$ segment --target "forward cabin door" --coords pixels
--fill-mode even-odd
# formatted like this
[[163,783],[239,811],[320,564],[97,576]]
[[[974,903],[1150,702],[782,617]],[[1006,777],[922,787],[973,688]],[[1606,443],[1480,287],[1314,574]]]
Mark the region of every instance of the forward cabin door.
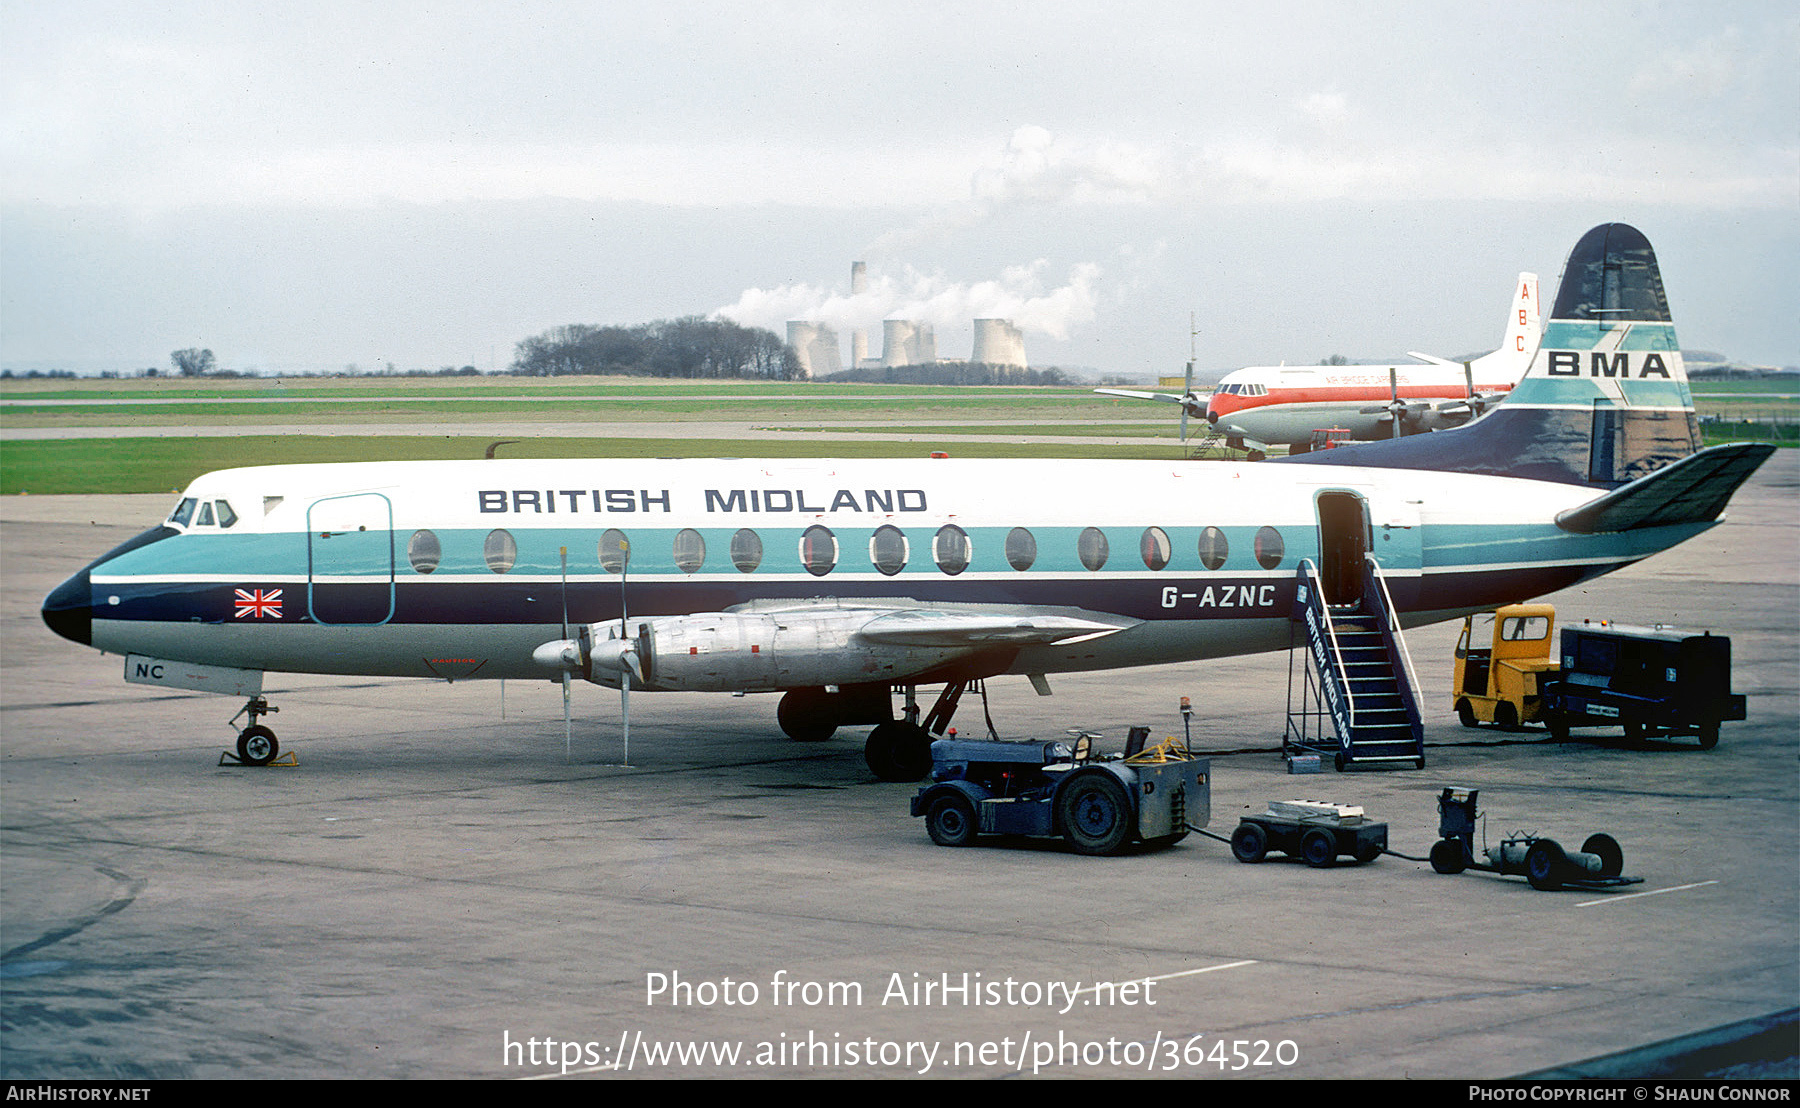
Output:
[[331,625],[379,625],[391,619],[395,610],[395,560],[390,503],[387,497],[376,492],[324,498],[308,507],[308,612],[316,623]]
[[1370,529],[1367,503],[1359,493],[1347,490],[1326,490],[1316,496],[1319,538],[1319,571],[1326,602],[1333,607],[1358,606],[1362,600],[1365,555],[1370,552]]

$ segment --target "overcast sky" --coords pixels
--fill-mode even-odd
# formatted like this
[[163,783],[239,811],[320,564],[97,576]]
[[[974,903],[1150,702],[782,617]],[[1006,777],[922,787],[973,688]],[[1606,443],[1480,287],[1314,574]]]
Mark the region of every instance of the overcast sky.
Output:
[[[1537,270],[1550,293],[1569,248],[1590,225],[1618,219],[1642,228],[1657,248],[1683,344],[1763,364],[1800,365],[1800,10],[1787,3],[1623,4],[1059,3],[398,3],[0,3],[0,366],[86,369],[167,366],[170,350],[205,345],[229,368],[278,370],[506,364],[517,341],[561,323],[627,324],[715,311],[783,333],[790,317],[872,327],[891,314],[935,322],[940,356],[967,355],[974,315],[1014,317],[1033,361],[1115,373],[1178,372],[1193,340],[1202,366],[1482,352],[1498,343],[1514,276]],[[868,261],[872,293],[849,298],[850,262]]]

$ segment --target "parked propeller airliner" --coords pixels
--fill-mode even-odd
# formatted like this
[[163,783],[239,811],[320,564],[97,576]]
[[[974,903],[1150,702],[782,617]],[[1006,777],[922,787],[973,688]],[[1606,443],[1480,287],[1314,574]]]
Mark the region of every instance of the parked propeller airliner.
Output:
[[1538,275],[1527,272],[1519,275],[1501,347],[1466,364],[1415,352],[1410,355],[1425,364],[1384,366],[1267,366],[1242,368],[1225,375],[1214,392],[1202,396],[1189,385],[1183,395],[1106,388],[1095,390],[1101,394],[1174,403],[1182,406],[1181,434],[1186,440],[1188,416],[1203,418],[1234,447],[1249,450],[1284,445],[1296,454],[1311,449],[1314,430],[1344,429],[1352,440],[1370,441],[1460,426],[1492,406],[1517,384],[1530,366],[1541,335]]
[[[1571,252],[1552,318],[1528,375],[1504,402],[1462,428],[1263,462],[603,460],[278,465],[217,471],[194,480],[167,521],[92,562],[46,597],[42,617],[64,638],[126,657],[126,678],[253,697],[240,752],[250,762],[274,756],[275,736],[255,723],[263,673],[277,671],[440,678],[579,678],[629,690],[782,691],[778,722],[795,739],[825,739],[841,724],[875,724],[865,752],[882,778],[917,778],[967,683],[1005,674],[1027,675],[1045,693],[1046,675],[1209,658],[1286,647],[1302,568],[1335,600],[1374,562],[1405,625],[1443,620],[1550,592],[1637,561],[1705,531],[1772,448],[1756,444],[1699,449],[1689,390],[1652,249],[1636,229],[1612,223],[1591,230]],[[946,691],[921,719],[915,688],[940,682]],[[900,719],[889,702],[892,689],[905,693]]]

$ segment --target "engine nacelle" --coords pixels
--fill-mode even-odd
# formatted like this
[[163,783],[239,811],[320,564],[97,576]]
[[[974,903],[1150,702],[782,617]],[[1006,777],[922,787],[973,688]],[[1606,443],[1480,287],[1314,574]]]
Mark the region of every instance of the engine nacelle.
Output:
[[[970,646],[930,647],[864,640],[856,633],[871,619],[868,609],[860,610],[764,613],[712,613],[627,620],[633,636],[636,666],[644,686],[673,691],[751,691],[899,681],[971,653]],[[589,630],[596,661],[619,636],[617,622],[591,624]],[[617,679],[595,664],[592,678],[611,684]]]

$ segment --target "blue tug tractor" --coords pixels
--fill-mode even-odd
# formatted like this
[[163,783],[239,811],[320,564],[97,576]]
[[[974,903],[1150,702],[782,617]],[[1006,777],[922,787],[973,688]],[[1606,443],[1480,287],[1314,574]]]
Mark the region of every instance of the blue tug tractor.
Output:
[[1094,732],[1072,731],[1075,742],[943,739],[932,743],[933,777],[912,799],[911,814],[924,817],[930,838],[941,846],[967,846],[983,835],[1062,837],[1078,854],[1115,855],[1134,842],[1158,848],[1179,842],[1193,828],[1204,827],[1210,816],[1210,761],[1194,757],[1173,739],[1145,750],[1146,728],[1134,728],[1125,753],[1104,759],[1093,754]]

